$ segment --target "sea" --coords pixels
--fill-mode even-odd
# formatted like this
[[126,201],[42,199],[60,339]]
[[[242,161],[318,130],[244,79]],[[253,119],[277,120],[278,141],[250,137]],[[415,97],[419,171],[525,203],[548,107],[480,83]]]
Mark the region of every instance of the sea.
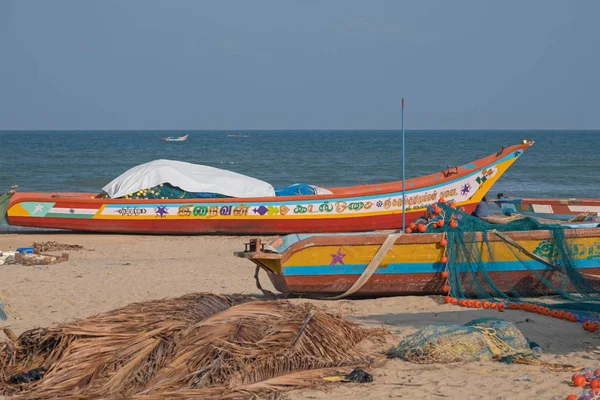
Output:
[[[275,186],[297,183],[306,183],[326,186],[341,186],[399,180],[402,176],[402,132],[398,130],[349,131],[319,130],[302,131],[298,130],[264,131],[250,130],[216,131],[0,131],[0,193],[7,191],[13,185],[18,185],[18,191],[80,191],[98,193],[104,185],[131,167],[157,159],[177,160],[234,171],[266,181]],[[526,138],[536,141],[491,189],[490,197],[500,192],[508,196],[531,197],[600,197],[600,131],[492,130],[407,130],[404,135],[405,145],[405,174],[407,179],[444,170],[449,166],[461,165],[498,152],[502,147],[520,143]],[[166,142],[159,139],[168,136],[182,136],[189,133],[188,140],[183,142]],[[14,231],[3,220],[0,231]]]

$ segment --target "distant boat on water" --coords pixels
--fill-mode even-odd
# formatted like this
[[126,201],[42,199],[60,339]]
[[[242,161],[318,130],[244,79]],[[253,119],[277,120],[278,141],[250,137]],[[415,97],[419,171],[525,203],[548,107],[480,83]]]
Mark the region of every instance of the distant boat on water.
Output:
[[226,136],[231,137],[248,137],[247,135],[239,134],[229,134]]
[[176,137],[170,136],[165,138],[161,138],[162,141],[177,142],[183,141],[187,140],[187,139],[189,135],[184,135],[186,136]]

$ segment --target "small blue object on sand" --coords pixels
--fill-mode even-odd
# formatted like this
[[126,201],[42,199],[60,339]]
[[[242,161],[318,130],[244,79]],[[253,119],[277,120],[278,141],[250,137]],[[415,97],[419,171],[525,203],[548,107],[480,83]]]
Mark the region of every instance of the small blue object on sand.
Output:
[[18,250],[16,251],[22,254],[32,254],[34,249],[30,247],[21,247],[23,248],[19,248],[15,249]]

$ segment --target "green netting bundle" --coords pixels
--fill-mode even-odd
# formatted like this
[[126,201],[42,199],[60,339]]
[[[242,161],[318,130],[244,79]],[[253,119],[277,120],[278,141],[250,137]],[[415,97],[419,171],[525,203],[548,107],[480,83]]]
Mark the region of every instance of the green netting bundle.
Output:
[[[575,229],[558,224],[545,224],[529,217],[502,224],[492,224],[457,209],[451,203],[432,206],[422,219],[415,221],[415,225],[411,225],[414,231],[445,234],[447,242],[446,248],[448,279],[452,297],[458,298],[494,299],[501,301],[538,303],[546,307],[556,309],[577,310],[581,321],[588,319],[598,320],[600,309],[600,277],[586,272],[587,268],[600,268],[600,243],[593,242],[593,238],[581,238],[576,235],[565,236],[566,230]],[[542,231],[548,231],[549,235],[524,235],[514,240],[504,232]]]
[[137,192],[129,194],[123,197],[126,199],[185,199],[208,198],[225,198],[229,196],[213,193],[196,193],[188,192],[178,187],[165,183],[151,188],[143,189]]
[[403,339],[396,348],[391,350],[390,355],[408,361],[416,363],[447,363],[463,361],[488,360],[497,360],[507,357],[515,357],[530,358],[534,357],[527,340],[522,333],[514,324],[500,319],[490,318],[480,318],[463,325],[452,325],[448,324],[427,326]]

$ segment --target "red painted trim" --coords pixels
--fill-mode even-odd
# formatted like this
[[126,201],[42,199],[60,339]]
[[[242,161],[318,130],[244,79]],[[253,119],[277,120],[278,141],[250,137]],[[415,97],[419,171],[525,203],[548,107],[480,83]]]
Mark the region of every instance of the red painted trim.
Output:
[[[445,281],[440,274],[428,273],[421,274],[375,274],[369,280],[356,294],[361,295],[440,295],[445,294],[442,290]],[[283,293],[302,294],[337,294],[345,292],[358,279],[358,275],[291,276],[284,277],[285,285],[281,283],[280,276],[269,274],[272,282],[276,289]],[[533,296],[552,294],[546,285],[542,284],[529,271],[513,271],[509,272],[489,272],[490,277],[503,293],[507,293],[514,289],[518,292],[527,293]],[[559,287],[560,274],[554,271],[549,271],[543,275]],[[600,274],[600,268],[585,269],[588,274]],[[600,280],[596,288],[600,288]],[[475,295],[477,293],[467,293]]]

